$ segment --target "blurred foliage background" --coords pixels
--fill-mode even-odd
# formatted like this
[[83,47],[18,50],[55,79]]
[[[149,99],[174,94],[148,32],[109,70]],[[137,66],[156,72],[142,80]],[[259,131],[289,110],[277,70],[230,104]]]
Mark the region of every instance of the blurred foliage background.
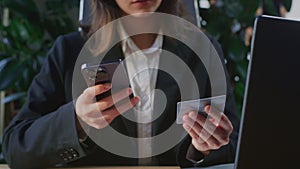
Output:
[[208,0],[200,0],[199,6],[200,10],[200,14],[202,19],[201,24],[203,29],[207,31],[217,39],[221,43],[226,61],[226,64],[229,72],[231,83],[233,87],[237,105],[238,112],[241,113],[243,101],[248,64],[250,57],[250,47],[252,32],[252,27],[256,16],[264,14],[264,15],[285,16],[286,12],[290,10],[292,0],[210,0],[208,4],[204,2]]
[[[7,120],[5,124],[13,117],[24,102],[27,90],[34,76],[38,72],[49,49],[58,35],[77,30],[78,26],[78,14],[79,0],[0,0],[0,16],[1,20],[0,29],[0,38],[1,42],[0,49],[0,91],[5,91],[6,96],[3,102],[6,108],[5,115]],[[212,35],[221,43],[224,52],[232,86],[233,86],[238,108],[238,112],[241,112],[242,105],[248,64],[253,22],[256,16],[262,14],[266,14],[278,16],[284,16],[284,12],[289,10],[291,5],[291,0],[198,0],[201,18],[201,27]]]
[[[12,118],[18,111],[24,102],[26,97],[27,90],[33,78],[38,72],[49,49],[58,35],[78,30],[78,16],[79,0],[5,0],[0,0],[0,38],[1,42],[0,49],[0,91],[5,91],[5,97],[2,101],[5,105],[5,119],[1,119],[6,126]],[[0,153],[0,163],[3,159]]]
[[0,52],[0,91],[3,90],[7,93],[3,103],[14,104],[9,107],[8,111],[12,111],[8,114],[15,114],[19,107],[23,104],[26,92],[33,78],[40,68],[47,53],[55,39],[58,35],[77,30],[77,26],[78,10],[79,4],[78,0],[70,0],[66,1],[62,0],[45,0],[41,1],[27,0],[1,0],[0,5],[2,22],[0,26],[0,37],[1,41]]

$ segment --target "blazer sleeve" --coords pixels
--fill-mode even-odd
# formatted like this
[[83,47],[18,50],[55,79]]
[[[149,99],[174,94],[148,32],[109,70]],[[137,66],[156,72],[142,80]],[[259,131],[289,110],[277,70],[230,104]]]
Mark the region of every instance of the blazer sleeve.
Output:
[[177,161],[181,167],[202,167],[207,166],[234,162],[235,155],[237,144],[239,128],[240,119],[237,113],[235,102],[234,94],[230,82],[228,72],[226,68],[225,61],[223,54],[222,49],[220,45],[216,40],[209,36],[208,37],[212,43],[212,44],[218,53],[221,60],[223,64],[224,70],[226,76],[227,92],[224,114],[228,117],[231,122],[233,126],[233,131],[231,135],[230,134],[230,139],[229,144],[221,147],[220,149],[211,151],[209,155],[205,156],[194,147],[191,143],[191,137],[188,135],[181,144],[180,148],[177,155]]
[[76,131],[75,120],[76,117],[74,109],[73,101],[66,102],[64,87],[65,51],[65,36],[60,36],[55,42],[46,59],[39,73],[34,79],[28,91],[27,101],[6,129],[3,136],[3,152],[9,166],[13,169],[24,169],[45,168],[60,164],[67,163],[86,155],[84,151],[80,145]]

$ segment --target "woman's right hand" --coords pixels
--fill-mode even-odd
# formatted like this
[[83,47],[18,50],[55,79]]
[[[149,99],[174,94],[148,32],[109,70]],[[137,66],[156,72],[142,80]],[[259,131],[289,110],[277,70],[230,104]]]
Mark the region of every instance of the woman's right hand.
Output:
[[[100,94],[102,94],[111,89],[111,83],[107,83],[105,84],[101,84],[89,87],[77,98],[75,109],[78,120],[85,123],[89,126],[99,129],[105,128],[107,126],[117,117],[121,114],[134,107],[139,101],[139,97],[134,97],[130,99],[128,98],[132,93],[132,88],[126,88],[119,91],[98,101],[95,101],[95,97]],[[120,101],[122,102],[116,106],[114,104],[119,102]],[[123,100],[126,98],[128,100]]]

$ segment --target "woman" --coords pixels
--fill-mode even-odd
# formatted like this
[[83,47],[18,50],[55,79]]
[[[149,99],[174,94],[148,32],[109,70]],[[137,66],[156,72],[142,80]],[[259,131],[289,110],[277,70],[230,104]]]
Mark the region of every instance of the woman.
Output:
[[[28,92],[27,102],[6,129],[3,139],[3,151],[6,159],[11,168],[43,168],[61,165],[73,166],[88,165],[179,165],[184,167],[200,165],[204,166],[221,163],[232,162],[234,157],[238,128],[238,119],[234,103],[233,95],[228,83],[227,95],[225,111],[221,115],[221,121],[217,124],[211,122],[210,124],[215,126],[216,130],[211,130],[204,125],[205,120],[203,116],[194,112],[188,112],[183,118],[183,128],[188,132],[188,136],[180,143],[168,150],[154,156],[146,156],[152,151],[146,148],[159,147],[159,143],[145,142],[137,142],[138,152],[143,158],[133,158],[116,155],[97,145],[86,133],[81,126],[87,126],[95,130],[103,131],[111,126],[122,134],[132,137],[147,137],[163,133],[176,120],[176,104],[180,99],[180,95],[171,78],[162,73],[151,73],[149,81],[154,79],[154,83],[142,84],[137,81],[130,81],[131,88],[124,89],[110,96],[94,101],[95,96],[105,93],[111,89],[111,84],[107,83],[88,87],[79,92],[75,100],[72,96],[72,77],[76,60],[85,42],[78,32],[67,35],[60,36],[49,53],[47,59],[40,72],[35,78]],[[90,30],[89,36],[108,23],[120,17],[132,14],[147,12],[161,12],[180,16],[181,8],[178,0],[93,0],[94,17]],[[163,48],[172,50],[180,46],[173,46],[166,37],[153,34],[140,34],[131,37],[111,49],[112,55],[123,59],[128,57],[134,49],[141,49],[146,51],[153,46],[155,50],[145,55],[160,56],[158,60],[153,61],[154,65],[158,65],[159,60],[163,58],[159,49]],[[146,90],[158,88],[164,91],[168,100],[163,114],[156,120],[151,123],[137,124],[119,115],[135,111],[145,111],[145,105],[150,103],[142,99],[143,92],[141,88]],[[211,90],[204,83],[208,78],[204,75],[205,69],[196,62],[189,62],[190,66],[194,68],[194,73],[199,75],[196,80],[202,85],[201,90],[207,93]],[[133,60],[132,63],[126,63],[127,69],[130,78],[137,67],[130,65],[140,65]],[[192,59],[192,54],[183,48],[183,54]],[[125,99],[133,92],[135,96],[129,101]],[[120,103],[116,106],[111,98],[117,98]],[[204,110],[214,116],[208,105]],[[145,128],[150,129],[150,133],[143,132]],[[212,40],[215,47],[219,49],[216,42]],[[123,144],[115,140],[111,140],[118,144]],[[108,60],[113,59],[109,55]]]

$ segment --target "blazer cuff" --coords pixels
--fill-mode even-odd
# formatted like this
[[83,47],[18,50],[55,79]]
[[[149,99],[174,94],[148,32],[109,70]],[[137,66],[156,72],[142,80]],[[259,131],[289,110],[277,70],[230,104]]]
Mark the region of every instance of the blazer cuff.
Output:
[[187,151],[186,158],[188,160],[193,163],[194,166],[197,166],[204,162],[205,158],[205,156],[192,145],[194,144],[190,144],[190,145]]
[[60,140],[63,146],[61,150],[58,152],[59,156],[64,162],[65,164],[83,157],[86,156],[86,152],[82,147],[79,141],[79,140],[76,128],[76,116],[74,108],[73,102],[70,102],[60,108],[60,113],[57,113],[58,118],[56,119],[64,119],[65,122],[60,123],[62,124],[60,133],[62,140]]

